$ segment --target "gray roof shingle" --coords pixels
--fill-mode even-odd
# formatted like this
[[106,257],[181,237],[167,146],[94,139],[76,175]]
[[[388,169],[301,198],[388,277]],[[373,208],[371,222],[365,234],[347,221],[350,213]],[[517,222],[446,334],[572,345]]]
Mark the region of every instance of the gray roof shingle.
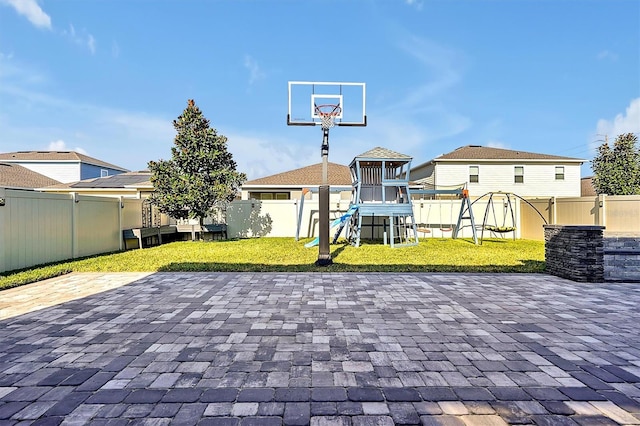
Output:
[[559,156],[521,151],[473,145],[468,145],[456,149],[450,152],[437,157],[432,161],[453,160],[557,160],[583,162],[584,160],[576,158]]
[[39,162],[48,161],[76,161],[126,172],[128,170],[119,166],[114,165],[94,158],[74,151],[17,151],[19,152],[0,153],[0,161],[10,162],[31,161]]
[[386,148],[380,147],[376,147],[366,152],[356,156],[356,158],[365,158],[388,159],[402,159],[411,160],[412,158],[411,156],[399,153]]
[[[322,184],[322,163],[318,163],[313,165],[248,181],[242,186],[252,186],[256,185],[265,186],[280,186],[284,185],[293,186],[313,186]],[[328,162],[328,175],[329,185],[351,185],[352,181],[349,167],[340,164]]]
[[0,186],[12,188],[39,188],[51,185],[60,184],[60,182],[19,165],[15,164],[0,162]]

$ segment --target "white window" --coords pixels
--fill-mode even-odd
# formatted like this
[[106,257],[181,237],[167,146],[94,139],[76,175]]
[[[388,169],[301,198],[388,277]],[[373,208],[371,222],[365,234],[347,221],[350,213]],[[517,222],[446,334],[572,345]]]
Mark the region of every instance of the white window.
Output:
[[479,183],[479,166],[469,166],[469,182],[472,183]]
[[251,192],[248,197],[258,200],[290,200],[290,192]]
[[105,177],[109,176],[109,171],[106,169],[101,169],[101,177]]
[[556,166],[555,169],[555,179],[558,180],[564,180],[565,176],[564,171],[564,166]]
[[514,182],[517,183],[524,183],[524,167],[522,166],[515,166],[514,171]]

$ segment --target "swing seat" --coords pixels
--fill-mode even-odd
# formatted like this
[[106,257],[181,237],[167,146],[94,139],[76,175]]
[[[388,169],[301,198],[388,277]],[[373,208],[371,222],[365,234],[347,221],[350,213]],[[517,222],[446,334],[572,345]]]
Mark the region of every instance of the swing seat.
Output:
[[485,228],[486,230],[499,233],[503,233],[512,232],[516,230],[516,228],[514,227],[502,227],[490,225],[486,225]]
[[423,233],[431,233],[431,230],[426,228],[417,228],[417,231]]

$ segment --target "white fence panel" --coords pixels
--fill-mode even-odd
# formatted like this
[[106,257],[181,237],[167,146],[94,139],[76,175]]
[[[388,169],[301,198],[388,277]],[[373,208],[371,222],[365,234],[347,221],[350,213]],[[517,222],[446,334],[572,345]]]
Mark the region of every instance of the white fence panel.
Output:
[[105,197],[83,196],[77,196],[74,204],[75,242],[76,252],[73,257],[82,257],[102,253],[116,251],[120,249],[120,242],[121,236],[120,225],[120,200],[115,198]]
[[0,189],[0,198],[4,199],[4,206],[0,206],[0,229],[2,233],[0,240],[0,272],[25,268],[38,264],[53,262],[73,257],[72,232],[72,214],[73,202],[69,195],[59,194],[47,194],[30,191]]
[[[301,202],[297,200],[244,200],[231,202],[226,211],[226,220],[229,238],[266,237],[295,237]],[[416,200],[413,205],[414,217],[419,228],[430,231],[419,233],[419,238],[450,238],[457,222],[462,200]],[[311,238],[318,236],[319,209],[317,200],[307,200],[303,203],[299,236],[301,238]],[[490,215],[487,225],[501,226],[506,223],[511,227],[511,221],[509,212],[503,208],[501,203],[492,211]],[[487,205],[487,200],[483,199],[474,203],[472,207],[478,234],[480,235],[483,218]],[[349,202],[330,202],[330,221],[344,215],[349,207]],[[459,238],[471,238],[473,234],[470,221],[465,219],[458,234]],[[516,238],[519,237],[520,216],[519,211],[519,200],[512,200],[515,218]],[[498,234],[485,231],[485,238],[513,238],[513,233]],[[362,238],[371,238],[371,224],[363,225]],[[383,220],[389,221],[381,215],[376,222],[380,224],[375,234],[381,239],[382,231],[381,225]]]
[[61,261],[73,258],[120,250],[121,246],[121,219],[122,215],[119,198],[80,196],[0,188],[0,272],[26,268],[41,264]]

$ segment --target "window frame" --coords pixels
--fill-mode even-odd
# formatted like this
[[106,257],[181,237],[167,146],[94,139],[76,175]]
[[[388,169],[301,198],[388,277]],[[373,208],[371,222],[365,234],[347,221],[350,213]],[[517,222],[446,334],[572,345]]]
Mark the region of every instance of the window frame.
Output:
[[249,192],[249,198],[261,201],[280,201],[291,200],[291,193],[283,191],[264,191],[260,192]]
[[[555,166],[555,180],[565,180],[565,167],[563,166]],[[558,172],[559,169],[561,169],[561,173]]]
[[[514,166],[514,183],[517,184],[524,184],[524,166]],[[520,169],[521,173],[517,173]]]
[[[469,183],[479,183],[479,166],[477,165],[470,165],[469,168]],[[472,169],[475,169],[476,173],[474,174],[472,174]],[[475,177],[475,180],[472,178]]]

